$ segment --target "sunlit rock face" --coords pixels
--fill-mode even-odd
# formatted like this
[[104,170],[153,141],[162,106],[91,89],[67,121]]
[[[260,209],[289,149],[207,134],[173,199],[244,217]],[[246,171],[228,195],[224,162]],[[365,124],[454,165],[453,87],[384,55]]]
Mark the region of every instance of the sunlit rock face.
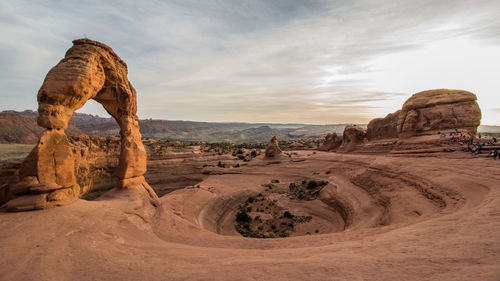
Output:
[[420,92],[415,94],[405,102],[398,118],[397,131],[400,138],[406,138],[414,136],[434,134],[440,131],[458,129],[471,135],[475,135],[481,120],[481,111],[476,101],[477,97],[472,93],[465,91],[459,90],[438,89]]

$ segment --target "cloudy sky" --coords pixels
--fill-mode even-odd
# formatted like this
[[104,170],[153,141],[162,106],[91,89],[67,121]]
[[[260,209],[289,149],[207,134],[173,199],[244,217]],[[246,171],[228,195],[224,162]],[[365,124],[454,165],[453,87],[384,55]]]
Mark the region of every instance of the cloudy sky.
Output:
[[[142,1],[130,0],[108,1],[87,0],[47,1],[0,0],[0,110],[36,109],[36,94],[48,70],[62,58],[74,39],[85,37],[102,42],[112,47],[129,66],[129,79],[138,91],[139,118],[207,121],[294,122],[319,124],[352,122],[364,123],[398,109],[411,94],[427,89],[444,88],[469,90],[476,94],[483,113],[482,123],[500,125],[500,0],[330,0],[198,0]],[[98,103],[88,103],[80,112],[107,115]]]

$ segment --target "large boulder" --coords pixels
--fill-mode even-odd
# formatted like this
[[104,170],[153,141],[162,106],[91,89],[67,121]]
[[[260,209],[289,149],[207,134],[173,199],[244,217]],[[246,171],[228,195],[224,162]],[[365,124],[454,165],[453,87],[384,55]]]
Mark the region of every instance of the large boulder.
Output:
[[398,138],[398,133],[397,128],[399,116],[402,111],[399,110],[395,112],[390,114],[383,118],[376,118],[372,120],[368,123],[367,129],[366,136],[368,140],[383,139]]
[[366,136],[366,129],[363,128],[359,126],[354,125],[352,126],[347,126],[344,130],[342,142],[341,147],[340,145],[339,151],[345,152],[349,152],[354,150],[357,145],[362,144],[365,142]]
[[404,104],[398,119],[397,129],[400,138],[406,138],[416,136],[435,134],[440,131],[458,129],[471,135],[475,135],[481,119],[481,111],[476,101],[477,97],[472,93],[465,91],[459,90],[438,89],[420,92],[409,98]]
[[325,138],[325,140],[322,145],[318,148],[318,150],[323,151],[330,151],[335,150],[339,148],[342,142],[342,139],[335,133],[329,133]]
[[268,144],[266,148],[265,155],[265,156],[269,158],[273,158],[279,156],[281,153],[282,152],[279,146],[278,141],[276,136],[273,136]]

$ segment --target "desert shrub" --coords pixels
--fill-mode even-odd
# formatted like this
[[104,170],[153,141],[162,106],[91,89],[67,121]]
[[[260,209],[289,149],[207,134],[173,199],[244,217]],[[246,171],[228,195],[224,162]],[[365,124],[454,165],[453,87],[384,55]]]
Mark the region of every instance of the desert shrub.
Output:
[[313,189],[318,187],[320,185],[315,181],[309,181],[307,185],[307,189]]
[[286,218],[293,218],[293,213],[292,215],[289,211],[285,211],[283,216]]
[[328,181],[316,181],[313,180],[309,181],[307,185],[307,189],[313,189],[315,188],[324,186],[328,184]]
[[252,150],[251,155],[251,157],[256,157],[257,155],[257,154],[256,150]]
[[278,183],[281,182],[277,179],[273,179],[272,178],[271,183]]
[[274,184],[270,183],[268,184],[263,184],[260,186],[267,187],[268,189],[272,189],[274,186]]
[[251,221],[251,217],[248,214],[246,210],[241,210],[237,213],[236,217],[236,221],[239,223],[249,223]]

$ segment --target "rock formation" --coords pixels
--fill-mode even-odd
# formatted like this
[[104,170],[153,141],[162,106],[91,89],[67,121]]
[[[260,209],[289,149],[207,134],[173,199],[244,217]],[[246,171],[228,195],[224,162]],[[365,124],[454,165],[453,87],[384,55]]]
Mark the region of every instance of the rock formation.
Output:
[[39,115],[37,122],[39,126],[46,128],[37,145],[23,163],[20,173],[21,181],[14,192],[23,195],[10,201],[3,207],[8,210],[17,211],[48,208],[65,204],[78,197],[80,190],[75,174],[75,160],[68,140],[64,132],[74,111],[82,107],[91,98],[102,104],[106,110],[117,122],[120,128],[121,144],[119,163],[114,173],[119,179],[118,187],[125,188],[140,189],[147,193],[152,203],[157,204],[157,196],[142,176],[146,171],[146,151],[141,140],[137,115],[136,92],[127,77],[127,65],[114,52],[111,48],[101,43],[87,39],[73,40],[73,47],[69,49],[63,59],[49,71],[38,93]]
[[308,148],[307,146],[299,142],[295,142],[291,143],[291,144],[287,146],[287,149],[292,150],[304,150]]
[[406,138],[414,136],[434,134],[440,131],[458,129],[471,135],[475,135],[481,119],[481,112],[476,100],[476,96],[470,92],[459,90],[438,89],[420,92],[409,98],[404,104],[398,119],[397,129],[400,138]]
[[366,131],[364,128],[354,125],[352,126],[347,126],[344,131],[343,136],[342,143],[340,147],[339,146],[339,151],[346,152],[352,151],[356,145],[361,144],[363,143],[366,137]]
[[399,114],[402,112],[399,110],[395,112],[390,114],[383,118],[376,118],[371,120],[368,124],[367,129],[366,136],[369,140],[380,139],[398,138],[398,133],[397,129]]
[[342,142],[342,139],[335,133],[329,133],[325,138],[325,140],[322,145],[318,148],[318,150],[323,151],[328,151],[335,150],[339,148]]
[[282,152],[278,144],[278,141],[276,137],[277,136],[273,136],[270,141],[266,148],[265,155],[267,157],[271,158],[279,156],[281,153]]

